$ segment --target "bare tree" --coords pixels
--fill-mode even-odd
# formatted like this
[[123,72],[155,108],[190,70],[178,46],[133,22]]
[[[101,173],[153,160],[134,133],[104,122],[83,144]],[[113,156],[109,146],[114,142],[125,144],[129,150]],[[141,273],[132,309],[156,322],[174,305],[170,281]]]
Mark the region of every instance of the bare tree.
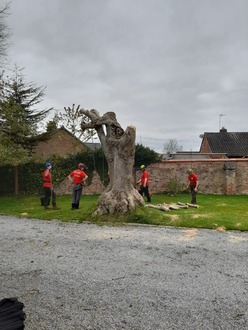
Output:
[[116,116],[114,112],[108,112],[101,116],[95,109],[88,110],[80,109],[81,114],[86,116],[91,120],[87,122],[82,121],[81,125],[82,131],[91,128],[96,130],[100,141],[108,164],[109,176],[109,184],[106,190],[101,195],[98,201],[98,207],[95,214],[104,214],[125,213],[129,211],[134,211],[137,206],[144,205],[144,200],[142,197],[134,187],[133,168],[134,162],[136,130],[134,126],[128,126],[125,132],[116,120]]
[[[96,131],[92,129],[87,129],[82,132],[80,124],[80,122],[82,115],[80,112],[80,105],[76,106],[73,103],[72,107],[64,107],[64,112],[59,112],[57,115],[58,123],[62,123],[64,127],[66,127],[72,134],[76,136],[84,142],[86,142],[89,140],[93,138],[93,137],[96,133]],[[83,116],[83,118],[84,122],[88,123],[89,122],[89,118],[85,116]]]
[[164,152],[169,158],[170,154],[175,153],[179,151],[182,151],[183,149],[182,145],[179,145],[177,140],[175,139],[171,139],[167,141],[164,145],[163,152],[164,150]]

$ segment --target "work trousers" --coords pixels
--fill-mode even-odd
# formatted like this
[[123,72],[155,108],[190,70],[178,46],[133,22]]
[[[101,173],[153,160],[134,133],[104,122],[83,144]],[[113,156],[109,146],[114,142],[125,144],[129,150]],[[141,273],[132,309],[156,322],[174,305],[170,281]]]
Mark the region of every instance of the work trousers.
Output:
[[82,188],[84,187],[80,184],[74,184],[73,188],[72,197],[72,204],[80,205],[79,204],[82,193]]
[[147,202],[151,202],[151,199],[149,191],[149,186],[145,186],[141,185],[139,191],[139,193],[143,196],[144,194],[147,200]]
[[48,207],[50,205],[50,201],[52,197],[52,206],[55,207],[56,207],[56,195],[53,189],[52,188],[44,187],[44,207]]
[[190,186],[191,196],[192,197],[191,200],[191,204],[196,204],[196,191],[194,190],[195,188],[195,186]]

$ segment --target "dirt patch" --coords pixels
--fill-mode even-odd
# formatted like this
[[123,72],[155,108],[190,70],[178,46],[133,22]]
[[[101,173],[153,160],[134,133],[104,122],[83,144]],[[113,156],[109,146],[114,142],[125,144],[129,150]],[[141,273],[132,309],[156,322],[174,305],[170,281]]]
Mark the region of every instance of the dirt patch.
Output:
[[195,238],[198,234],[198,230],[196,229],[189,229],[184,231],[184,235],[183,236],[178,239],[180,240],[191,240]]
[[218,227],[215,229],[220,232],[226,232],[226,228],[222,226]]
[[169,218],[173,221],[175,221],[179,220],[179,216],[177,215],[168,215]]
[[203,218],[207,218],[210,216],[206,214],[193,214],[192,217],[194,219]]

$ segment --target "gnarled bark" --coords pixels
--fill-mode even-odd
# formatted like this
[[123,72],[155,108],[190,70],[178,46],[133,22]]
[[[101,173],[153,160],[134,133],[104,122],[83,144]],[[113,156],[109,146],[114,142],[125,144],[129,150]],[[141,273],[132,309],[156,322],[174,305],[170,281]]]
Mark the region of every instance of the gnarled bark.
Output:
[[125,131],[122,128],[116,119],[116,116],[114,112],[108,112],[101,116],[95,109],[87,110],[81,109],[81,113],[90,119],[90,123],[81,122],[81,127],[83,131],[90,128],[94,128],[97,132],[100,141],[108,164],[109,176],[110,180],[107,188],[101,195],[99,199],[96,214],[106,214],[123,213],[131,211],[134,211],[137,206],[144,205],[144,200],[133,185],[133,170],[135,150],[136,129],[132,126],[128,126]]

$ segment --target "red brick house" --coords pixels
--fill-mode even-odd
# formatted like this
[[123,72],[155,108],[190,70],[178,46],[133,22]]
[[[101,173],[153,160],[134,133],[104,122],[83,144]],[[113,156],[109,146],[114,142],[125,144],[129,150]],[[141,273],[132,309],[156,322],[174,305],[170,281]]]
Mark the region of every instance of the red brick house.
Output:
[[45,160],[49,159],[52,155],[56,154],[61,156],[65,156],[69,154],[72,155],[83,152],[87,148],[82,141],[81,141],[69,131],[63,126],[55,130],[50,133],[43,133],[44,140],[39,142],[37,146],[33,149],[34,155],[35,160]]
[[226,154],[226,158],[244,158],[248,157],[248,132],[228,132],[226,128],[221,128],[219,132],[208,132],[204,133],[199,153]]

